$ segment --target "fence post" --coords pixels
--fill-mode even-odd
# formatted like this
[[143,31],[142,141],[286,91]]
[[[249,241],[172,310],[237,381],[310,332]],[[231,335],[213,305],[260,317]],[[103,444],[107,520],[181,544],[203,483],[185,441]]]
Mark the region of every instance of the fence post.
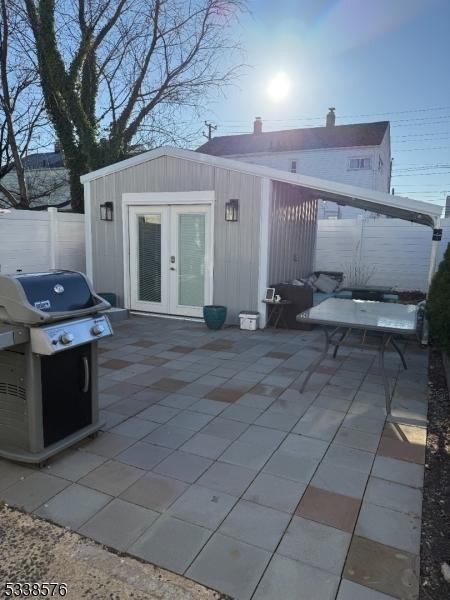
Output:
[[57,239],[58,217],[58,212],[56,207],[48,207],[49,221],[49,237],[50,267],[52,269],[57,269]]

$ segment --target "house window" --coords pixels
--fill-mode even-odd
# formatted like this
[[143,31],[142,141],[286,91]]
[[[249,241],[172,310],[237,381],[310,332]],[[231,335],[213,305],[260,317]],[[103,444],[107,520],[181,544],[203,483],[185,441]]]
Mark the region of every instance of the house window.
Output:
[[356,170],[372,169],[371,168],[371,158],[367,157],[363,158],[351,158],[349,161],[349,169]]
[[290,172],[293,173],[297,173],[297,160],[291,160]]
[[379,157],[378,165],[378,169],[381,173],[383,170],[383,161],[380,155]]

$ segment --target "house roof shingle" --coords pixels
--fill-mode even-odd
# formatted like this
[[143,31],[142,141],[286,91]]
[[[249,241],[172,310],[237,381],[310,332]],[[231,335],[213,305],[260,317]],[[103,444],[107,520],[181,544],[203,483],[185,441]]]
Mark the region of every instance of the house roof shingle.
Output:
[[375,146],[380,145],[389,125],[388,121],[381,122],[341,125],[329,127],[320,127],[284,130],[280,131],[223,136],[213,138],[198,148],[196,151],[217,156],[224,156],[270,152],[289,152],[297,150],[367,146]]
[[26,169],[41,169],[56,168],[64,166],[63,161],[63,155],[60,151],[58,152],[41,152],[29,155],[23,158],[23,164]]

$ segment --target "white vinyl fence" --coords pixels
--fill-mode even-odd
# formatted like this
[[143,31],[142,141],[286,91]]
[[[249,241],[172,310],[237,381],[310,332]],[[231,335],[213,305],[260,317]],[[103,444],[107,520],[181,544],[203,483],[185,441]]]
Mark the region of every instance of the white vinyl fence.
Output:
[[[347,285],[369,285],[390,287],[399,291],[426,290],[431,247],[432,228],[401,220],[385,218],[365,219],[319,220],[316,250],[316,270],[335,271],[344,271]],[[440,261],[450,240],[450,219],[442,219],[443,235],[438,254],[438,261]]]
[[77,270],[85,272],[85,256],[84,215],[59,212],[54,208],[50,208],[48,212],[42,211],[12,210],[8,213],[0,213],[0,273],[33,272],[55,268]]

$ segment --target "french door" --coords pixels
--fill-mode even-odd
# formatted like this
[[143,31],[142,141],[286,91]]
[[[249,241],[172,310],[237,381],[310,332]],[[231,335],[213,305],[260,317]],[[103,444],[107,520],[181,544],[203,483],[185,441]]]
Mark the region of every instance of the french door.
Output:
[[147,206],[129,206],[130,274],[130,303],[132,309],[167,314],[201,317],[203,304],[210,303],[212,264],[210,230],[210,207],[203,205],[149,205]]

